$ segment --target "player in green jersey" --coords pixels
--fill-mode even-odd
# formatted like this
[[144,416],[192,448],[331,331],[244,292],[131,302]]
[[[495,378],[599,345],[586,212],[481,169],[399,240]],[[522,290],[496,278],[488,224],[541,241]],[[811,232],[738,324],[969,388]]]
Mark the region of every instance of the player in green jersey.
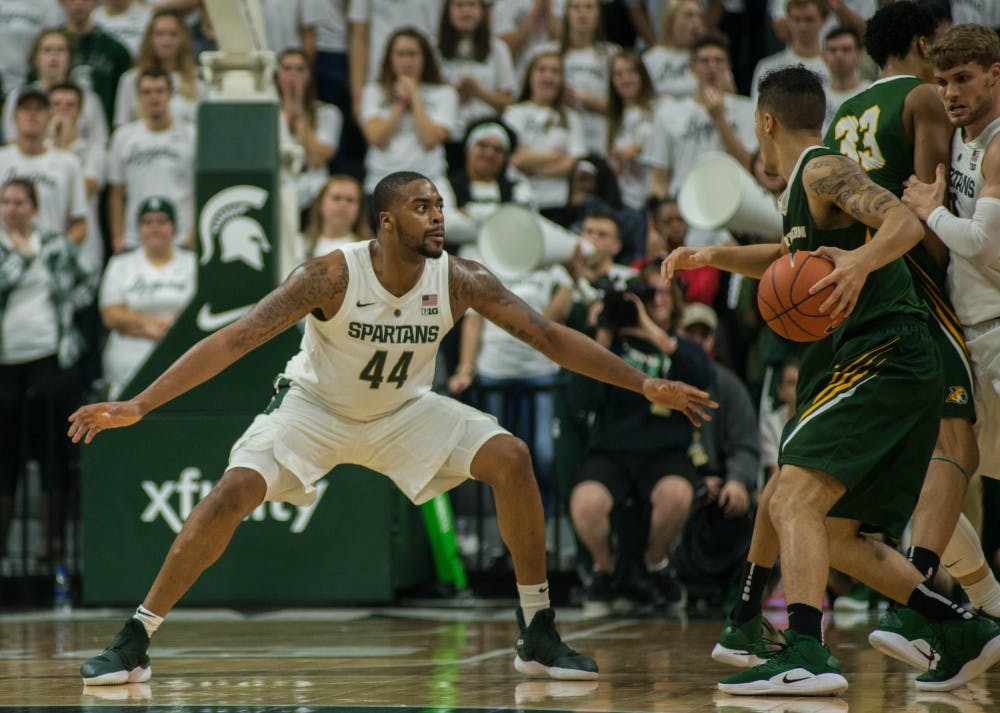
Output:
[[898,534],[913,509],[934,442],[940,413],[941,378],[925,312],[915,294],[908,271],[899,258],[923,238],[920,222],[888,191],[872,182],[857,163],[822,146],[819,135],[826,103],[819,77],[800,66],[774,71],[760,82],[756,129],[766,169],[787,178],[784,223],[787,239],[781,246],[679,248],[665,262],[665,273],[709,265],[757,278],[782,251],[808,250],[834,260],[835,270],[812,288],[815,292],[832,283],[834,290],[821,308],[845,320],[829,340],[834,359],[826,364],[825,387],[811,399],[801,404],[785,432],[778,472],[769,505],[770,518],[757,521],[757,530],[780,543],[790,627],[780,651],[756,666],[722,680],[720,689],[735,694],[831,695],[841,693],[848,685],[822,641],[820,606],[830,565],[917,611],[934,631],[933,667],[917,679],[919,689],[949,690],[964,684],[1000,659],[1000,627],[988,619],[974,616],[928,588],[921,573],[897,551],[859,535],[863,523]]

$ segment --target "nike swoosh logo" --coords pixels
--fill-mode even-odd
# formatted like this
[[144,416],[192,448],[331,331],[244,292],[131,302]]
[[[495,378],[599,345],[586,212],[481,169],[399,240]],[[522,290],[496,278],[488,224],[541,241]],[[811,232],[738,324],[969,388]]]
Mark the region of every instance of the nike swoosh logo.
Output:
[[362,303],[361,301],[357,301],[356,306],[360,308],[370,306],[375,304],[377,302],[370,302]]
[[253,303],[232,309],[219,312],[213,312],[211,307],[207,302],[201,306],[196,318],[196,323],[199,329],[205,332],[213,332],[237,320],[246,314],[253,307]]
[[545,586],[539,589],[539,593],[544,593],[548,591],[550,587],[546,586]]
[[782,678],[782,682],[786,684],[790,684],[806,680],[810,678],[810,676],[806,676],[798,678],[791,679],[788,674],[784,674],[786,675]]

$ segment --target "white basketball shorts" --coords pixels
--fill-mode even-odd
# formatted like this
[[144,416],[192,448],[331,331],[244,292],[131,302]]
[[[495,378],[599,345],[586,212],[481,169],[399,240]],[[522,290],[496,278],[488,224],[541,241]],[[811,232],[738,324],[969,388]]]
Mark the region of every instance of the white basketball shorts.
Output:
[[293,383],[276,408],[257,417],[233,446],[227,468],[248,468],[261,474],[268,486],[265,500],[286,502],[301,506],[310,504],[317,496],[314,484],[337,465],[348,463],[364,466],[389,477],[413,503],[419,505],[471,478],[471,464],[478,450],[493,436],[509,433],[491,416],[450,398],[429,392],[409,402],[391,414],[369,422],[362,422],[336,415],[310,398],[305,391]]

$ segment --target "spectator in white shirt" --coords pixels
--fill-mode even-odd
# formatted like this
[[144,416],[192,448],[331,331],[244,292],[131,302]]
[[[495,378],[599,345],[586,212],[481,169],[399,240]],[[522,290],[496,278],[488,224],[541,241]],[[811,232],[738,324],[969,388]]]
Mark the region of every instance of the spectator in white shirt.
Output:
[[290,134],[304,152],[304,166],[297,180],[297,196],[300,209],[304,210],[314,201],[328,175],[327,164],[333,156],[339,143],[344,118],[336,106],[319,102],[316,97],[316,87],[311,75],[310,63],[302,50],[290,49],[281,53],[277,61],[276,84],[281,104],[282,114]]
[[750,96],[756,104],[758,82],[767,73],[777,69],[800,64],[819,75],[826,89],[829,85],[829,72],[823,59],[820,41],[821,33],[827,12],[827,6],[824,0],[787,0],[786,7],[789,40],[786,49],[760,60],[755,68]]
[[168,73],[172,86],[170,105],[171,114],[174,119],[194,123],[197,117],[197,107],[203,92],[198,76],[191,44],[190,32],[178,15],[168,11],[157,11],[150,21],[134,67],[123,74],[118,85],[114,123],[115,128],[141,118],[141,109],[138,97],[137,79],[145,70],[156,68]]
[[328,0],[260,0],[264,33],[268,48],[277,55],[289,49],[301,49],[312,64],[316,56],[317,26],[324,11],[322,5],[327,4]]
[[503,115],[504,122],[514,130],[518,138],[518,146],[511,157],[511,164],[528,178],[537,205],[543,214],[558,212],[567,202],[569,191],[569,176],[578,159],[586,154],[582,120],[576,111],[566,106],[561,56],[555,52],[543,52],[533,58],[528,67],[518,102],[508,107]]
[[704,11],[699,0],[671,0],[665,7],[658,43],[644,52],[642,57],[654,85],[657,94],[678,98],[691,97],[696,89],[696,81],[690,69],[690,51],[695,41],[705,33]]
[[[30,86],[46,91],[56,85],[72,80],[70,72],[71,56],[69,41],[61,30],[45,30],[36,37],[31,52],[31,65],[35,75],[35,82]],[[90,141],[104,145],[108,139],[108,127],[100,99],[92,90],[81,86],[83,93],[83,104],[79,127],[81,135]],[[13,141],[18,135],[14,120],[14,110],[20,88],[9,94],[4,106],[3,121],[3,134],[6,142]]]
[[562,58],[565,88],[564,97],[567,105],[579,112],[583,124],[585,144],[589,152],[604,153],[606,145],[607,122],[606,118],[610,59],[620,51],[620,46],[604,41],[600,3],[596,0],[567,0],[561,41],[544,44],[538,51],[558,51]]
[[382,61],[386,55],[391,36],[397,30],[404,27],[413,28],[429,40],[432,46],[436,43],[436,37],[443,0],[350,0],[348,15],[350,29],[349,48],[350,84],[355,107],[361,107],[361,94],[366,83],[377,79]]
[[611,71],[608,114],[609,118],[607,145],[608,162],[617,178],[624,203],[629,207],[639,209],[643,207],[647,199],[651,168],[643,162],[646,145],[652,132],[656,92],[645,66],[637,54],[629,51],[615,57],[611,63]]
[[117,254],[127,247],[136,247],[139,243],[137,220],[139,207],[146,198],[158,196],[171,200],[176,209],[176,238],[183,246],[192,247],[194,239],[193,214],[195,131],[193,124],[174,120],[170,110],[170,101],[172,94],[170,77],[164,70],[153,68],[140,73],[137,81],[142,119],[118,127],[112,136],[108,161],[109,204],[108,210],[113,252]]
[[435,182],[446,181],[447,168],[443,145],[458,119],[458,95],[454,88],[444,82],[430,44],[424,35],[416,28],[403,28],[393,33],[387,44],[378,79],[365,87],[361,105],[361,119],[362,129],[369,144],[366,160],[365,191],[371,193],[376,183],[388,173],[407,170],[419,171]]
[[117,398],[193,296],[196,288],[197,262],[194,252],[174,247],[175,214],[174,207],[168,199],[154,196],[143,201],[137,210],[141,248],[111,257],[102,279],[99,302],[102,320],[110,333],[103,354],[103,368],[111,399]]
[[482,0],[446,0],[442,15],[437,47],[441,61],[442,75],[458,90],[460,103],[458,121],[446,145],[449,167],[453,170],[460,168],[464,161],[462,140],[469,125],[483,118],[501,113],[513,100],[516,82],[510,51],[503,41],[491,35],[486,3]]
[[64,20],[64,14],[57,0],[3,0],[0,4],[0,89],[5,92],[12,92],[25,83],[29,67],[25,61],[36,38],[44,29],[59,26]]
[[562,20],[566,0],[502,0],[495,3],[492,12],[493,33],[508,45],[519,76],[523,76],[523,71],[538,47],[546,42],[559,39],[562,32]]
[[372,233],[365,214],[362,188],[359,182],[351,176],[339,174],[328,178],[310,208],[305,230],[301,236],[299,246],[299,260],[302,261],[327,254],[350,243],[372,239]]
[[843,102],[868,87],[870,83],[861,79],[858,70],[862,59],[861,38],[854,29],[846,26],[841,26],[829,31],[824,40],[823,56],[830,74],[830,84],[826,89],[826,115],[823,126],[824,135],[830,122]]
[[99,273],[104,264],[104,244],[98,222],[98,192],[103,185],[105,176],[106,146],[104,142],[94,141],[83,135],[80,129],[82,107],[84,94],[77,85],[67,82],[52,86],[49,93],[52,111],[48,129],[49,142],[52,147],[70,152],[78,158],[82,167],[85,190],[88,204],[87,237],[80,249],[79,259],[87,268]]
[[137,56],[149,22],[153,15],[153,8],[138,0],[104,0],[102,5],[96,8],[93,15],[93,19],[96,24],[126,47],[133,57]]
[[88,213],[82,168],[79,159],[69,152],[47,146],[47,133],[51,112],[49,95],[35,87],[22,87],[16,98],[14,120],[17,130],[17,139],[0,150],[0,183],[15,178],[24,178],[33,182],[38,195],[36,223],[39,230],[64,235],[78,245],[86,239]]

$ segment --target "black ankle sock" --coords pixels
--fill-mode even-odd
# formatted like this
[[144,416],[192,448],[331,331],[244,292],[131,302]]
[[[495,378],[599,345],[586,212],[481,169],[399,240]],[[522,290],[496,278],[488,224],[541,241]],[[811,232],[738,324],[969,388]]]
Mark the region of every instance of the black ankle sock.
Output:
[[787,606],[789,629],[801,634],[811,636],[822,643],[822,611],[810,605],[798,603],[792,603]]
[[972,614],[954,602],[933,590],[931,583],[927,581],[914,588],[905,605],[929,619],[938,621],[945,620],[963,620],[972,618]]
[[923,577],[928,580],[934,580],[940,565],[940,557],[932,551],[925,548],[915,546],[910,548],[907,553],[907,558],[920,572]]
[[741,581],[740,595],[731,613],[731,618],[737,626],[745,623],[761,612],[763,593],[772,569],[748,562],[744,566]]

